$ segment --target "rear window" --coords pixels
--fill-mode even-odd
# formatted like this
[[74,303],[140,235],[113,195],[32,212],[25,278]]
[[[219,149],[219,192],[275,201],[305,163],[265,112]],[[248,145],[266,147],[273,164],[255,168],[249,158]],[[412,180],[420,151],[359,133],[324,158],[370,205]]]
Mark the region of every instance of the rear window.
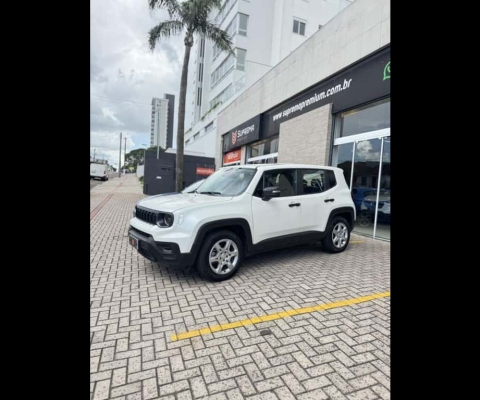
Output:
[[335,187],[337,183],[336,180],[335,176],[334,171],[330,170],[327,170],[327,177],[329,185],[329,188],[331,188]]

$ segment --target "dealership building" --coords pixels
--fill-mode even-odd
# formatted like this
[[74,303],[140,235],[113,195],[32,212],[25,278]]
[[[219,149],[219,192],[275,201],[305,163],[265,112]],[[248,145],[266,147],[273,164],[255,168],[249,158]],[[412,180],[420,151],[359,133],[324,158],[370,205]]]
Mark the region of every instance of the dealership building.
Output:
[[342,11],[290,55],[264,75],[218,115],[216,166],[273,163],[302,163],[337,166],[343,170],[357,210],[356,232],[384,240],[390,240],[390,0],[358,0]]

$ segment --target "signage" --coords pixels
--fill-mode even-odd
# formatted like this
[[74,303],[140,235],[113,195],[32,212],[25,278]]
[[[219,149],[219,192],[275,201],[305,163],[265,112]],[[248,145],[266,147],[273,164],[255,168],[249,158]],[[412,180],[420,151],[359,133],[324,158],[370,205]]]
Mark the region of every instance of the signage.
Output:
[[197,175],[208,176],[214,173],[215,172],[214,168],[197,167],[196,169],[196,173]]
[[384,82],[386,79],[390,79],[390,60],[386,65],[384,69],[383,78]]
[[225,154],[224,153],[223,163],[225,164],[240,161],[241,159],[241,151],[242,150],[238,149]]
[[233,149],[240,147],[245,144],[250,143],[259,139],[260,125],[260,115],[258,115],[239,125],[230,131],[223,135],[223,152],[225,153]]
[[319,83],[262,115],[261,122],[262,130],[261,139],[278,135],[281,123],[328,104],[332,102],[332,112],[335,113],[358,106],[364,103],[390,95],[390,46],[330,78]]

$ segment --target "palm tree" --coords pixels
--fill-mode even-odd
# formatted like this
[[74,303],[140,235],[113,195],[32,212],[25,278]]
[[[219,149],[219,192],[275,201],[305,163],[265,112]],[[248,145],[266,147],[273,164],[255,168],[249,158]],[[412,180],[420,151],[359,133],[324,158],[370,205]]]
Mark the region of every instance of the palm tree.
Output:
[[209,38],[220,50],[233,53],[231,39],[229,35],[209,20],[209,15],[214,8],[220,8],[222,0],[186,0],[182,2],[178,0],[148,0],[150,10],[161,9],[166,9],[170,19],[166,21],[161,22],[149,31],[149,37],[148,39],[150,50],[154,50],[156,45],[160,40],[169,38],[175,35],[184,34],[184,42],[185,48],[180,87],[178,118],[176,159],[176,191],[180,192],[183,188],[184,139],[185,108],[188,71],[188,67],[190,56],[190,52],[193,45],[193,38],[195,34]]

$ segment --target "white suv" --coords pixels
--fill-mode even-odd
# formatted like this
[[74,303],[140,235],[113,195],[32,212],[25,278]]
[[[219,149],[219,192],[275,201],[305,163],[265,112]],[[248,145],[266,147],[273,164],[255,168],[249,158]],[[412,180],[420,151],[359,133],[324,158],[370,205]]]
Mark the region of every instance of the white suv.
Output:
[[136,204],[133,218],[130,222],[129,241],[143,256],[152,261],[187,267],[195,266],[203,278],[214,281],[227,280],[236,273],[244,257],[258,252],[297,244],[321,242],[324,249],[332,253],[342,252],[347,247],[356,216],[354,204],[342,170],[338,168],[312,165],[280,164],[264,165],[246,165],[221,168],[205,180],[198,191],[167,196],[153,196],[143,199]]

